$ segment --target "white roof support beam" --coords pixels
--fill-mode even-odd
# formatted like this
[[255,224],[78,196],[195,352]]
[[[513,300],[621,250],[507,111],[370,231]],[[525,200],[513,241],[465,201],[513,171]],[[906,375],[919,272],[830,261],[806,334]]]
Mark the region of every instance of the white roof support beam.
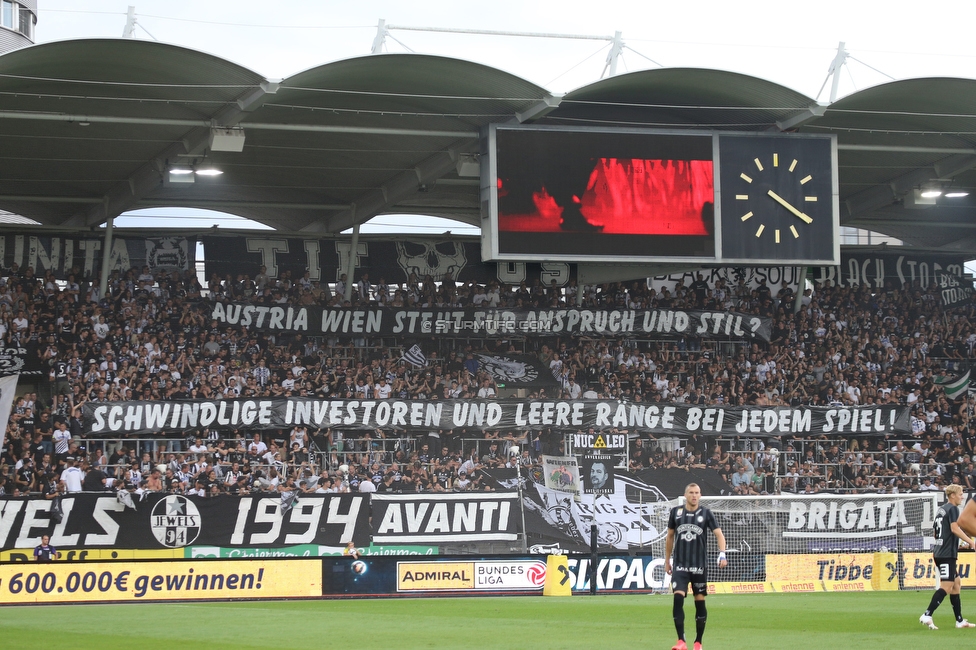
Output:
[[302,228],[302,232],[325,232],[338,233],[358,223],[362,223],[391,208],[404,198],[415,195],[422,186],[430,184],[446,174],[455,171],[459,154],[477,150],[478,141],[460,141],[445,151],[437,153],[418,164],[415,168],[402,172],[385,183],[380,188],[367,192],[359,197],[353,202],[355,209],[348,209],[323,220],[317,220]]
[[934,166],[937,178],[952,178],[961,173],[967,171],[976,167],[976,155],[956,155],[938,162]]
[[814,104],[804,109],[792,117],[777,122],[775,126],[772,130],[786,131],[800,127],[814,119],[824,116],[828,106],[818,104]]
[[194,155],[202,153],[209,144],[210,125],[236,126],[252,111],[258,108],[270,97],[276,93],[279,87],[277,82],[265,80],[256,88],[251,89],[241,96],[234,105],[225,107],[216,113],[206,126],[199,126],[183,136],[180,142],[171,144],[149,161],[138,168],[123,182],[119,183],[104,195],[104,205],[93,208],[83,215],[76,215],[65,223],[72,225],[96,226],[136,206],[139,201],[158,187],[161,182],[167,160],[183,155]]
[[[931,179],[940,177],[936,167],[922,167],[901,176],[884,185],[880,185],[856,194],[842,203],[841,208],[847,207],[847,214],[841,214],[841,225],[846,226],[849,221],[895,202],[899,197]],[[971,166],[976,167],[976,160]]]
[[541,118],[557,108],[558,108],[563,98],[563,94],[552,94],[546,96],[523,111],[515,112],[515,119],[519,123],[523,123]]

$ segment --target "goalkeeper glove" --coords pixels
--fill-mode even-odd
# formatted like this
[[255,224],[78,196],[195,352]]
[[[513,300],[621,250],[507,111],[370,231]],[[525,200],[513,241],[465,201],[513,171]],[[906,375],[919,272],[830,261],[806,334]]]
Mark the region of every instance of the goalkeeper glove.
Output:
[[720,566],[723,561],[726,561],[726,556],[725,552],[719,552],[717,560],[717,564]]

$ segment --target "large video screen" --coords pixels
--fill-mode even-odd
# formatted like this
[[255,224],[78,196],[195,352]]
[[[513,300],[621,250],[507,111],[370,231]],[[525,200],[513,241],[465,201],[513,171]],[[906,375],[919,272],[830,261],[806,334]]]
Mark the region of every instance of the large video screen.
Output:
[[622,256],[711,258],[715,256],[714,218],[715,210],[713,143],[711,134],[625,133],[620,132],[507,129],[498,127],[493,132],[494,191],[497,203],[497,257],[532,257],[544,251],[548,259],[590,259]]
[[836,137],[829,135],[675,131],[492,125],[482,146],[482,255],[485,260],[605,262],[617,263],[794,264],[833,265],[839,263],[839,211]]

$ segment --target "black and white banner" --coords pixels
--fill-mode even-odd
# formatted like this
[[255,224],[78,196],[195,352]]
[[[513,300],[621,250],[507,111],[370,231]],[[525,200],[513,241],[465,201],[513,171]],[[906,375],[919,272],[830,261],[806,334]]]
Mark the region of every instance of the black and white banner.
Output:
[[[39,236],[27,234],[0,234],[0,260],[4,269],[12,269],[15,263],[20,273],[33,266],[35,277],[44,277],[47,271],[52,271],[57,279],[65,280],[76,268],[79,274],[74,278],[79,281],[85,278],[97,278],[100,272],[103,255],[104,237],[79,238]],[[153,273],[160,270],[176,270],[181,272],[192,268],[195,261],[195,245],[185,237],[156,237],[140,238],[125,237],[112,239],[111,269],[124,273],[133,267],[141,268],[147,265]]]
[[359,281],[364,273],[368,273],[371,282],[406,283],[413,274],[420,283],[428,276],[439,283],[448,276],[458,282],[473,282],[484,284],[494,280],[516,286],[524,280],[531,287],[537,279],[546,288],[555,280],[557,286],[565,286],[576,274],[576,265],[560,262],[526,263],[521,262],[501,263],[482,262],[480,237],[453,237],[399,239],[360,237],[354,254],[355,273],[350,273],[347,266],[351,250],[351,239],[345,238],[302,239],[253,234],[245,236],[207,236],[202,238],[206,252],[206,275],[216,273],[221,277],[243,273],[254,277],[264,265],[270,278],[279,278],[286,270],[294,280],[301,277],[308,269],[311,279],[327,283],[337,282],[344,273],[354,281]]
[[51,369],[44,364],[36,353],[32,354],[25,347],[0,347],[0,376],[4,375],[19,374],[34,380],[46,378]]
[[941,302],[944,307],[949,308],[968,303],[972,301],[974,291],[972,282],[966,280],[959,276],[939,271],[935,275],[936,286],[939,292]]
[[922,538],[931,534],[938,498],[931,493],[917,493],[894,496],[866,494],[859,498],[847,498],[825,494],[814,497],[785,495],[781,503],[777,529],[781,531],[781,543],[769,548],[773,550],[792,546],[800,551],[843,549],[878,550],[881,545],[897,549],[896,538],[913,537],[920,546]]
[[43,534],[51,535],[51,544],[59,548],[94,548],[105,547],[135,549],[177,548],[186,546],[245,547],[276,547],[303,544],[342,546],[351,540],[358,545],[369,545],[369,503],[367,495],[302,495],[289,512],[281,513],[281,497],[276,494],[239,497],[224,495],[212,498],[152,494],[141,500],[134,496],[136,509],[126,508],[111,494],[102,495],[86,493],[66,496],[61,501],[62,518],[59,524],[52,516],[52,499],[0,498],[0,548],[29,548],[38,545]]
[[935,274],[940,270],[960,277],[964,271],[964,258],[957,254],[917,253],[900,253],[895,250],[859,249],[841,249],[841,265],[837,267],[815,267],[813,280],[818,283],[830,282],[842,286],[867,286],[880,289],[886,288],[900,289],[918,282],[919,288],[926,289],[935,281]]
[[497,385],[509,388],[535,388],[556,386],[557,382],[549,368],[540,362],[538,358],[530,355],[505,354],[481,354],[475,353],[475,357],[479,362],[481,369],[491,375]]
[[519,535],[517,523],[519,515],[518,494],[514,492],[499,493],[439,494],[372,494],[372,544],[408,544],[417,543],[430,544],[490,541],[515,541]]
[[461,428],[576,429],[626,429],[632,432],[678,435],[699,432],[756,437],[817,434],[841,434],[882,435],[911,433],[909,407],[897,406],[842,408],[806,407],[710,407],[665,403],[635,403],[610,400],[325,400],[299,398],[173,401],[84,402],[83,411],[84,430],[96,437],[116,437],[120,434],[153,434],[162,431],[186,431],[199,428],[254,430],[290,428],[300,423],[313,428],[368,429],[395,427],[410,431],[431,431]]
[[542,310],[489,309],[326,308],[281,304],[265,305],[238,303],[214,303],[210,318],[220,324],[271,332],[291,332],[314,336],[356,337],[365,335],[426,337],[443,336],[487,337],[568,335],[583,336],[650,334],[657,336],[685,336],[769,341],[772,319],[737,312],[661,310],[601,310],[569,308]]
[[[611,487],[595,495],[590,489],[580,496],[547,487],[541,476],[533,476],[533,481],[523,493],[529,547],[532,552],[582,552],[588,550],[591,526],[597,525],[598,546],[625,550],[643,548],[663,554],[663,544],[667,529],[668,512],[672,504],[662,490],[628,472],[616,471],[613,476]],[[682,476],[682,491],[687,483],[696,479],[694,475],[680,469]],[[583,478],[585,489],[587,479],[584,471]],[[494,475],[498,470],[487,472]]]
[[[936,274],[941,271],[957,276],[964,274],[964,258],[957,254],[919,253],[899,253],[892,250],[882,251],[875,248],[843,247],[841,251],[841,264],[837,266],[811,267],[811,279],[818,283],[830,282],[844,286],[866,285],[877,288],[890,287],[900,289],[915,282],[924,289],[937,281]],[[727,288],[734,288],[741,282],[750,289],[756,289],[765,282],[774,297],[784,285],[796,293],[803,267],[789,266],[755,267],[732,267],[726,266],[648,278],[647,285],[659,292],[665,289],[673,291],[677,285],[690,287],[700,273],[710,289],[714,289],[718,280],[722,280]]]

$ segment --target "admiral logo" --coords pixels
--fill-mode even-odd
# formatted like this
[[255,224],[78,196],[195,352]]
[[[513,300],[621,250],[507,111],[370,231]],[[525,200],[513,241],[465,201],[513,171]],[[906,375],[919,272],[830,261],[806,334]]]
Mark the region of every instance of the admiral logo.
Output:
[[403,578],[403,582],[436,581],[467,581],[471,579],[466,571],[447,571],[429,570],[427,571],[405,572]]
[[182,547],[192,544],[200,534],[201,526],[201,517],[196,505],[185,497],[178,495],[170,495],[154,505],[150,518],[150,526],[153,533],[159,543],[170,548]]
[[448,563],[426,562],[422,563],[408,562],[397,562],[397,591],[469,590],[474,588],[474,562]]

